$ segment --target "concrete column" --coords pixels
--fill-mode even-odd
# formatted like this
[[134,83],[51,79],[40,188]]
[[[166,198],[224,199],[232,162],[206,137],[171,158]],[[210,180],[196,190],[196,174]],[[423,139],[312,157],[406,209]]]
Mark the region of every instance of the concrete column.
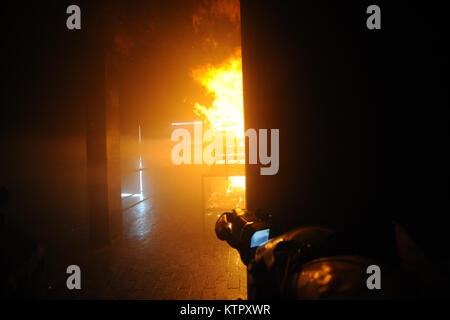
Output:
[[89,223],[90,242],[93,247],[100,247],[108,244],[121,236],[122,228],[121,192],[120,175],[120,163],[119,102],[116,73],[117,69],[117,63],[112,55],[106,55],[101,66],[102,70],[97,70],[102,76],[97,79],[102,85],[102,94],[96,94],[94,98],[95,102],[87,108],[87,151]]
[[122,233],[122,212],[121,189],[120,151],[120,122],[119,101],[117,71],[118,73],[118,61],[113,55],[107,56],[105,75],[106,111],[106,143],[107,165],[107,173],[108,187],[107,189],[108,197],[110,228],[110,238],[113,240],[120,237]]

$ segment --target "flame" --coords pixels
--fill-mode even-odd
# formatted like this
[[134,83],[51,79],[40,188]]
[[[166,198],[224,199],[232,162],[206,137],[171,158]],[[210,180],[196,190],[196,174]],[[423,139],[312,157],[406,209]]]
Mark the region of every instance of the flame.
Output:
[[235,204],[236,208],[240,208],[242,206],[243,202],[243,197],[245,193],[245,176],[229,176],[228,179],[228,184],[226,193],[229,194],[240,194],[239,199],[237,203]]
[[[227,145],[225,153],[218,156],[222,157],[225,156],[226,160],[216,160],[216,164],[245,164],[245,155],[244,148],[245,144],[244,129],[243,103],[242,62],[241,51],[239,48],[234,54],[221,64],[215,66],[209,65],[193,70],[192,74],[193,78],[205,88],[207,92],[213,99],[212,104],[208,106],[203,105],[198,102],[194,103],[194,113],[205,118],[209,124],[210,128],[221,134],[235,139],[237,150],[230,150]],[[244,205],[245,191],[245,176],[229,176],[226,186],[226,192],[222,199],[233,199],[235,207],[238,208]],[[213,204],[217,205],[217,200]]]
[[244,190],[245,190],[245,176],[229,176],[228,179],[228,184],[227,193],[230,193],[234,191],[239,191],[239,189]]
[[220,181],[220,185],[216,185],[212,189],[213,191],[209,195],[206,205],[207,210],[228,210],[232,207],[239,208],[245,207],[245,176],[229,176],[225,179]]
[[206,88],[207,92],[213,96],[214,100],[211,106],[204,106],[197,102],[194,104],[194,111],[197,115],[206,117],[212,128],[216,130],[233,134],[236,137],[243,137],[244,133],[243,104],[242,73],[242,59],[240,49],[236,53],[219,66],[208,65],[202,68],[194,70],[192,74],[194,79]]

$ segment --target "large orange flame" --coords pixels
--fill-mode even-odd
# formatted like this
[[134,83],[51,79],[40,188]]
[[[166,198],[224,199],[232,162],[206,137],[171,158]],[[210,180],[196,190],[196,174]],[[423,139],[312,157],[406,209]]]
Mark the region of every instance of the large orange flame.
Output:
[[244,131],[243,106],[242,73],[242,64],[241,53],[240,50],[222,64],[218,66],[208,65],[193,71],[193,78],[197,81],[215,98],[211,106],[204,106],[197,102],[194,107],[194,112],[199,115],[204,115],[215,130],[230,133],[237,137],[243,137]]
[[[227,160],[217,160],[216,164],[245,164],[244,139],[243,94],[242,73],[242,62],[240,48],[237,52],[221,64],[217,66],[207,65],[192,72],[193,78],[202,85],[213,98],[213,103],[209,106],[204,106],[197,102],[194,106],[194,111],[197,115],[205,117],[210,127],[216,131],[233,139],[238,146],[236,152],[227,148],[225,155]],[[240,207],[244,204],[245,190],[245,176],[228,176],[226,195],[235,197],[235,206]],[[230,154],[234,160],[229,159]]]

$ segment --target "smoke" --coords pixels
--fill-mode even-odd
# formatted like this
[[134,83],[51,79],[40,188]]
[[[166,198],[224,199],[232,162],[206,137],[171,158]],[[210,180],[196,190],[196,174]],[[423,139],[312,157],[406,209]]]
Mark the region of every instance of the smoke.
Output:
[[195,32],[200,38],[205,49],[209,50],[214,49],[218,49],[222,51],[233,48],[240,47],[240,5],[239,0],[202,0],[192,18],[192,24]]
[[113,37],[114,47],[115,51],[121,55],[121,56],[128,57],[134,45],[134,41],[132,39],[127,33],[122,30],[119,30]]
[[195,31],[198,33],[203,26],[210,26],[216,24],[219,20],[224,19],[228,20],[235,28],[239,28],[240,22],[240,7],[239,0],[204,0],[202,4],[199,7],[196,14],[193,15],[193,26]]

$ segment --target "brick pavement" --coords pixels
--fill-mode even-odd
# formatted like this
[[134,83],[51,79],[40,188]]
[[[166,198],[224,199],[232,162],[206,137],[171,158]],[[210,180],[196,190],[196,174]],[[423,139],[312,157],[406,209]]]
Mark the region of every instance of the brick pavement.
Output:
[[87,260],[83,281],[83,298],[106,299],[229,299],[246,298],[246,272],[237,252],[225,243],[217,239],[213,231],[214,215],[206,220],[204,231],[200,215],[192,213],[190,217],[185,213],[176,213],[174,209],[154,206],[152,198],[124,212],[125,239],[104,249],[91,252]]

